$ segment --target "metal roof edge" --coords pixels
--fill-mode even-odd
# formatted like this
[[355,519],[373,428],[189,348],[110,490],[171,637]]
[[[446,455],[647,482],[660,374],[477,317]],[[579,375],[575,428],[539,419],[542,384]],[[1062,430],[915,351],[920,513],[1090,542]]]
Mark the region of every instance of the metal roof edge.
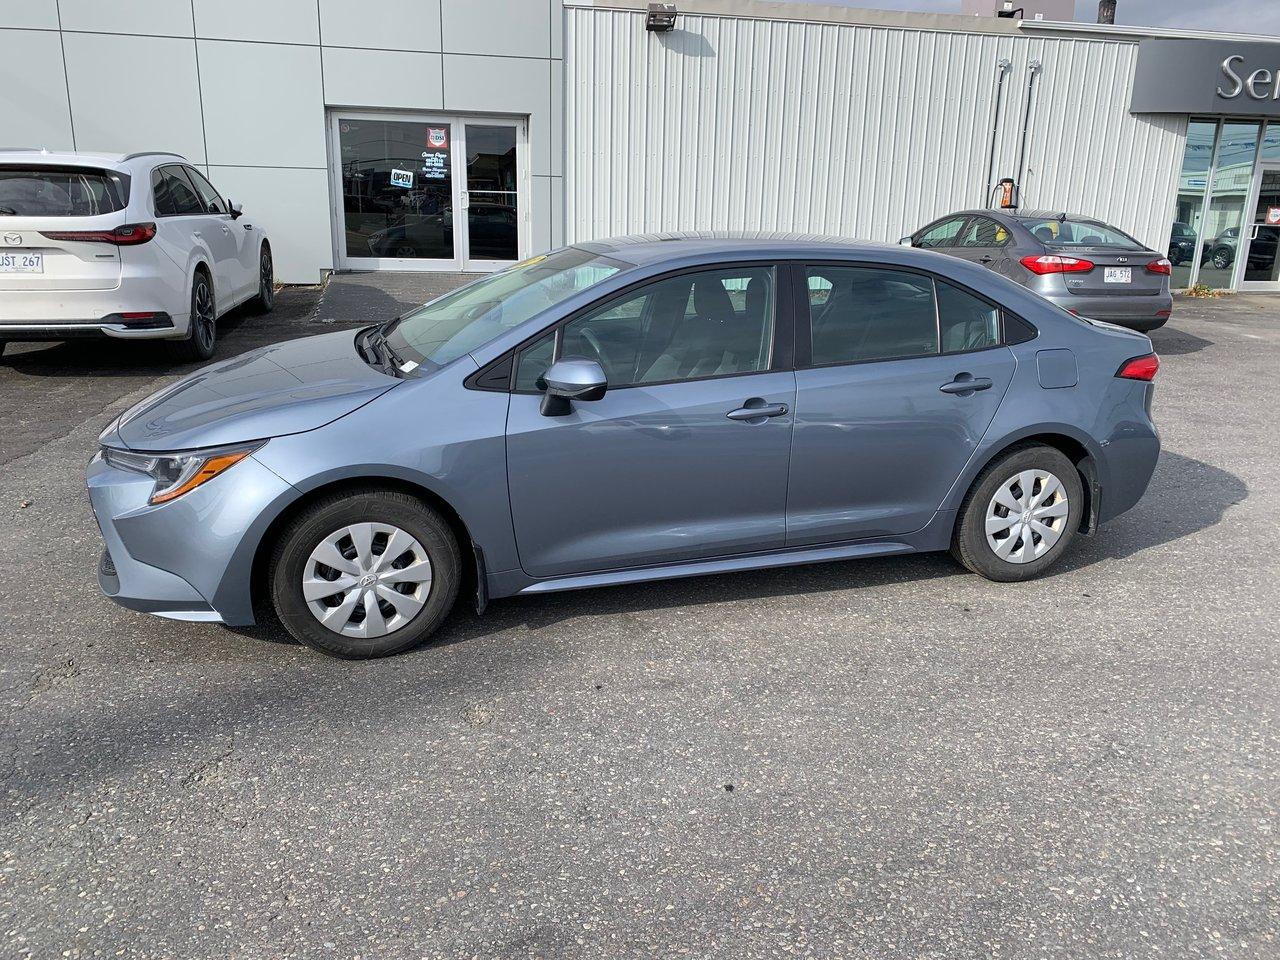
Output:
[[1242,42],[1280,43],[1280,36],[1264,36],[1216,31],[1203,31],[1134,25],[1119,25],[1069,21],[1022,20],[1017,22],[1020,29],[1029,31],[1068,34],[1083,34],[1102,39],[1131,40],[1146,38],[1201,39],[1231,40]]

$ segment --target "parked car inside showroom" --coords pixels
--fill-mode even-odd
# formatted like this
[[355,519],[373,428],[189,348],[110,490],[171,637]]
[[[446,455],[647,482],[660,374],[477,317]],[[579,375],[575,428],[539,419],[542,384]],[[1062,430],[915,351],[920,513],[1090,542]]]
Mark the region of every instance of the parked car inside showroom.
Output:
[[179,360],[208,360],[215,351],[218,316],[250,300],[263,312],[273,309],[274,275],[270,239],[236,204],[224,199],[204,175],[178,154],[152,152],[128,154],[57,153],[40,150],[0,150],[0,353],[7,342],[97,337],[168,340]]
[[1073,314],[1148,332],[1164,325],[1172,313],[1171,260],[1122,231],[1099,220],[1069,213],[1042,211],[972,210],[951,214],[929,224],[900,242],[969,260],[1012,279]]
[[473,282],[393,321],[269,346],[207,367],[139,403],[105,427],[87,477],[91,504],[106,543],[98,575],[103,591],[123,606],[170,618],[247,625],[268,606],[295,638],[325,653],[353,659],[391,654],[421,643],[439,627],[464,588],[480,607],[501,597],[831,560],[949,550],[964,566],[995,581],[1020,581],[1045,573],[1075,540],[1136,504],[1149,482],[1160,448],[1150,411],[1157,359],[1146,335],[1072,316],[1006,278],[961,260],[917,249],[770,235],[745,238],[710,234],[592,241],[543,255]]

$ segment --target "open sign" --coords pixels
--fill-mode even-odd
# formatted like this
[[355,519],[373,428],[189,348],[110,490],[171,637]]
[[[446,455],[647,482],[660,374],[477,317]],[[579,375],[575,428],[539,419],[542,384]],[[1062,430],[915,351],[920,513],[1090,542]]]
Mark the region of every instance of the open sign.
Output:
[[414,172],[410,170],[395,169],[393,168],[390,173],[390,185],[409,189],[413,187],[414,179]]

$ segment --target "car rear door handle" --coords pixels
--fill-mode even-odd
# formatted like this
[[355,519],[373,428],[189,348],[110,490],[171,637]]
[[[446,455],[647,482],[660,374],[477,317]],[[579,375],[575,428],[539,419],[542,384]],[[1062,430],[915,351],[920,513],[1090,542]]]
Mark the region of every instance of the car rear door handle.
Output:
[[786,404],[767,404],[760,398],[752,398],[744,403],[742,407],[729,412],[725,415],[732,420],[746,422],[762,422],[766,419],[786,415],[789,409]]
[[983,377],[975,378],[965,372],[957,375],[953,381],[941,385],[940,390],[945,393],[963,395],[968,395],[978,391],[990,389],[993,384],[992,379]]
[[984,264],[989,264],[993,262],[995,258],[988,256],[985,256],[978,258],[978,262]]

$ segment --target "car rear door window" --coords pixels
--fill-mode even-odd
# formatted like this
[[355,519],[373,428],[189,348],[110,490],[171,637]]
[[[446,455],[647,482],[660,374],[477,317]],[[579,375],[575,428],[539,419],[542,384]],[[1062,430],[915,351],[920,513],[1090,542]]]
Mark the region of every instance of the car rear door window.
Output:
[[922,248],[942,248],[955,246],[959,234],[966,221],[966,216],[950,217],[918,233],[913,241],[913,245]]
[[1004,226],[992,219],[985,217],[973,217],[961,235],[957,245],[963,247],[997,247],[1006,245],[1009,241],[1009,232]]
[[[906,271],[870,267],[814,265],[807,268],[807,279],[811,302],[810,317],[812,363],[816,366],[932,355],[939,352],[938,322],[933,283],[928,276]],[[814,293],[830,286],[821,305],[813,305]]]
[[771,363],[775,294],[775,272],[772,266],[744,266],[676,275],[651,282],[598,310],[564,324],[558,357],[596,359],[606,373],[610,387],[661,383],[766,371]]
[[1001,325],[999,308],[951,284],[940,280],[935,283],[942,353],[956,353],[982,350],[999,345],[1001,338]]
[[160,168],[153,172],[152,181],[157,216],[179,216],[200,215],[205,212],[203,203],[188,179],[183,174],[180,167],[169,166]]

